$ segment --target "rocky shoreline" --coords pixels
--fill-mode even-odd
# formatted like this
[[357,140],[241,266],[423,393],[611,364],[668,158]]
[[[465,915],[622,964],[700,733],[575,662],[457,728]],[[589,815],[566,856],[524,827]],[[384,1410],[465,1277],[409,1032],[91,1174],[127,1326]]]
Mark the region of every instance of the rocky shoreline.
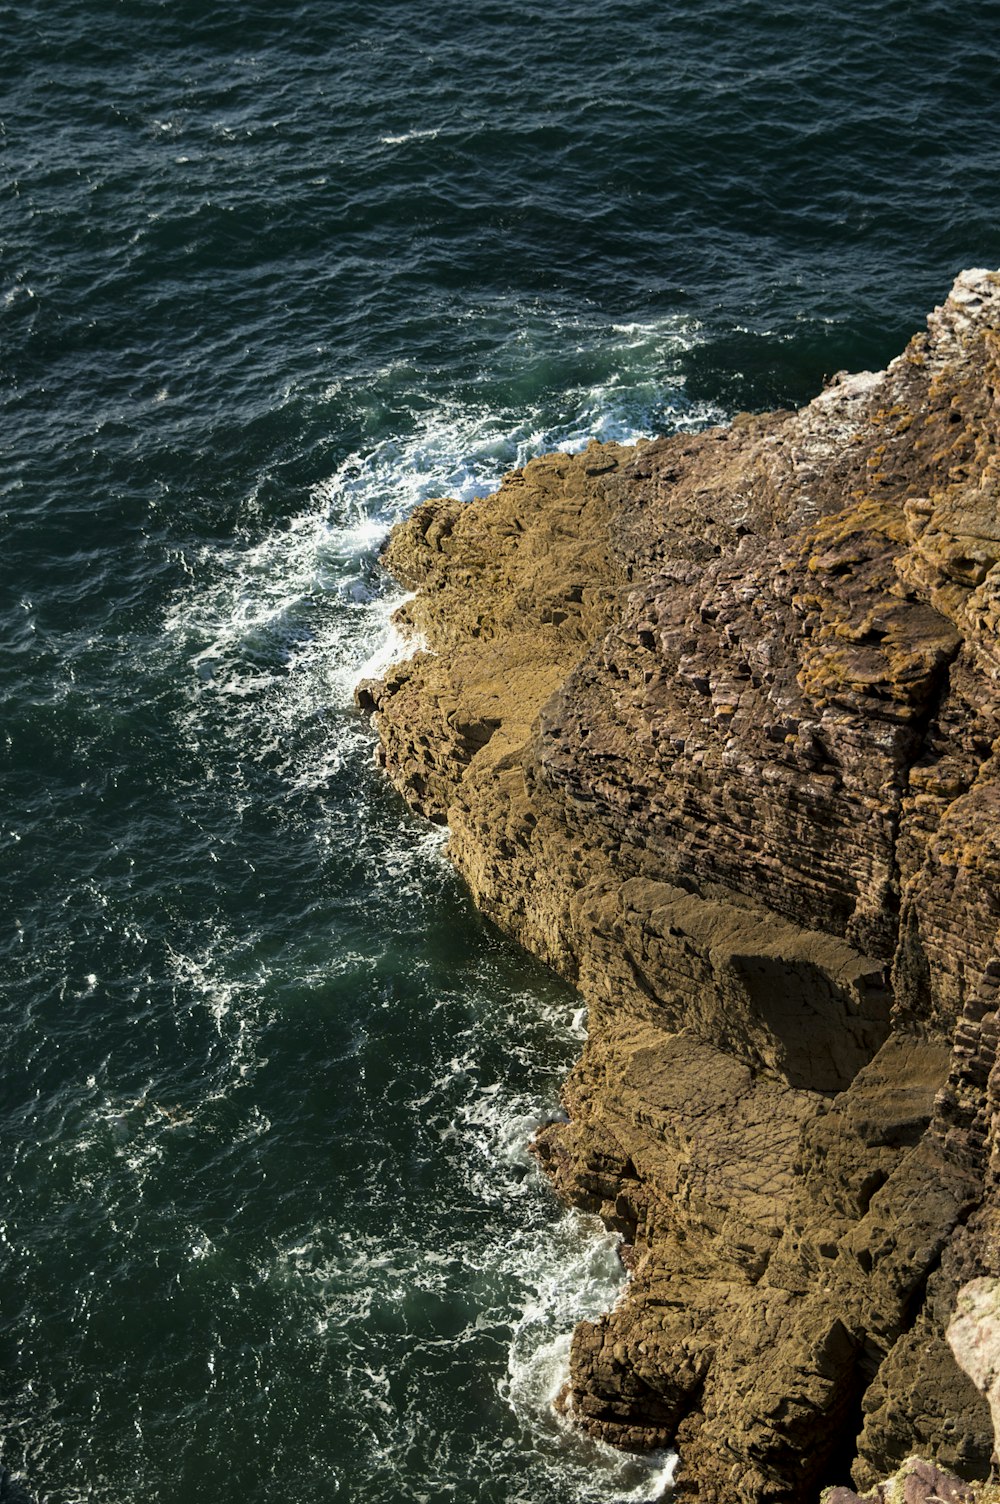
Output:
[[989,1365],[957,1364],[945,1334],[967,1282],[1000,1274],[995,1058],[1000,957],[1000,273],[963,272],[946,302],[883,373],[839,377],[802,411],[740,416],[727,428],[534,460],[481,502],[429,501],[392,535],[384,562],[415,595],[399,615],[425,647],[358,694],[375,718],[385,770],[415,810],[450,827],[449,853],[485,914],[578,987],[589,1009],[589,1041],[564,1090],[569,1119],[542,1130],[535,1150],[561,1194],[621,1231],[632,1280],[614,1312],[577,1328],[562,1406],[592,1435],[630,1449],[678,1445],[678,1492],[703,1504],[815,1500],[825,1485],[872,1487],[916,1452],[969,1481],[988,1477],[993,1449]]

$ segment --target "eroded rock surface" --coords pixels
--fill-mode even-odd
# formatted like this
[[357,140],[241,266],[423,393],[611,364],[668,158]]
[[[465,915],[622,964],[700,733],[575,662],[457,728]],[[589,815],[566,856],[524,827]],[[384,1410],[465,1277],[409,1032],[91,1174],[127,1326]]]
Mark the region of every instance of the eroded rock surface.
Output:
[[821,1504],[987,1504],[986,1500],[969,1484],[943,1471],[920,1457],[909,1457],[893,1477],[880,1483],[862,1496],[850,1488],[837,1486],[824,1493]]
[[1000,882],[1000,274],[969,272],[886,372],[839,378],[802,412],[740,417],[729,428],[534,460],[483,502],[427,502],[390,540],[387,567],[416,592],[403,619],[427,646],[358,696],[376,715],[384,767],[415,809],[450,826],[449,852],[486,914],[579,986],[589,1008],[589,1042],[564,1091],[569,1120],[541,1132],[536,1152],[562,1194],[622,1231],[633,1278],[614,1312],[577,1328],[563,1407],[594,1436],[628,1447],[679,1445],[678,1491],[705,1504],[816,1499],[823,1483],[870,1487],[917,1450],[970,1480],[986,1476],[994,1443],[988,1404],[944,1341],[959,1287],[1000,1270],[995,1224]]

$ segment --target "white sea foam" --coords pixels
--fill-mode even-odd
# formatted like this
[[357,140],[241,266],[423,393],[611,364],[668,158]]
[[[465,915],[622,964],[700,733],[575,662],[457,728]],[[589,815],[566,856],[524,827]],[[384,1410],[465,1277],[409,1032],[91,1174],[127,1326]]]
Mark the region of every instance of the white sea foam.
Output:
[[[550,1400],[566,1378],[570,1335],[577,1320],[612,1305],[625,1277],[611,1239],[594,1220],[569,1213],[555,1221],[527,1146],[534,1129],[557,1114],[557,1077],[585,1035],[585,1016],[566,999],[510,989],[484,963],[471,1002],[438,986],[428,1010],[472,1007],[471,1019],[408,1104],[412,1121],[450,1167],[454,1196],[483,1231],[455,1242],[452,1224],[416,1226],[409,1198],[388,1226],[301,1229],[259,1272],[288,1298],[288,1321],[321,1370],[330,1344],[336,1351],[335,1404],[360,1405],[373,1497],[389,1497],[403,1457],[428,1447],[428,1416],[419,1409],[434,1388],[435,1364],[507,1352],[507,1362],[484,1376],[515,1432],[470,1441],[464,1419],[435,1425],[434,1487],[460,1496],[471,1465],[493,1476],[515,1446],[532,1460],[511,1474],[508,1504],[534,1504],[547,1493],[580,1504],[653,1498],[667,1479],[664,1459],[649,1464],[600,1448],[556,1421]],[[254,807],[261,765],[289,796],[314,795],[370,759],[370,734],[350,706],[353,687],[420,643],[395,633],[390,618],[401,600],[377,574],[377,553],[391,526],[429,496],[448,494],[467,500],[493,490],[506,471],[549,448],[580,449],[593,436],[634,440],[637,380],[612,377],[564,394],[559,413],[497,411],[474,403],[440,400],[404,430],[345,457],[283,524],[264,525],[249,497],[246,530],[233,543],[194,547],[184,556],[185,576],[165,620],[162,648],[183,670],[187,696],[176,714],[180,736],[208,782],[224,783],[234,816]],[[185,1133],[212,1128],[210,1104],[252,1081],[264,1060],[264,1035],[272,1023],[269,963],[255,954],[255,942],[218,926],[207,944],[173,948],[167,964],[178,1002],[209,1017],[220,1045]],[[416,914],[434,888],[446,832],[406,824],[392,841],[375,837],[373,899]],[[142,1109],[111,1100],[102,1108],[104,1133],[123,1132],[120,1151],[140,1179],[170,1150],[179,1132],[149,1104],[165,1107],[151,1082]],[[308,803],[313,837],[325,860],[367,850],[369,814],[348,795]],[[375,956],[348,950],[336,957],[319,941],[283,952],[280,975],[307,989],[340,974],[370,983]],[[508,1063],[536,1081],[550,1073],[550,1099],[483,1072],[484,1039],[509,1040]],[[271,1123],[246,1093],[242,1118],[226,1127],[232,1142],[265,1136]],[[386,1196],[378,1153],[370,1166],[374,1199]],[[347,1046],[363,1059],[372,1043],[363,1031]],[[623,351],[646,332],[615,332]],[[194,1228],[190,1248],[204,1248]]]
[[414,140],[429,139],[435,139],[440,133],[439,128],[426,128],[422,129],[416,129],[397,135],[386,135],[379,138],[381,144],[388,145],[398,145],[407,143]]
[[427,649],[427,642],[422,633],[404,631],[397,624],[394,618],[398,610],[414,597],[412,592],[399,595],[390,595],[384,598],[383,611],[385,622],[383,636],[369,656],[353,672],[351,690],[366,679],[375,679],[384,676],[390,667]]
[[511,1406],[537,1412],[551,1404],[568,1375],[568,1360],[571,1331],[578,1320],[595,1318],[615,1303],[626,1278],[617,1253],[618,1238],[605,1230],[599,1219],[568,1211],[549,1235],[548,1258],[540,1262],[537,1274],[513,1332],[508,1355],[508,1379],[503,1389]]
[[[674,1459],[666,1454],[636,1459],[594,1442],[556,1416],[551,1403],[567,1378],[571,1331],[580,1317],[594,1317],[612,1305],[625,1280],[615,1243],[596,1218],[568,1211],[555,1220],[518,1217],[512,1208],[484,1222],[479,1238],[441,1244],[436,1227],[415,1223],[406,1204],[382,1232],[317,1227],[279,1251],[263,1277],[286,1288],[302,1322],[309,1318],[313,1342],[336,1353],[338,1390],[345,1385],[360,1408],[370,1440],[369,1484],[376,1498],[413,1448],[421,1451],[423,1474],[442,1498],[452,1490],[460,1497],[471,1468],[486,1475],[499,1470],[513,1502],[531,1504],[543,1496],[582,1504],[638,1504],[660,1496],[669,1485]],[[409,1407],[403,1396],[424,1393],[443,1365],[468,1364],[473,1373],[498,1340],[506,1342],[509,1354],[498,1396],[511,1414],[512,1433],[470,1434],[462,1407],[430,1414]],[[503,1124],[505,1088],[479,1090],[468,1060],[454,1059],[435,1085],[446,1095],[464,1075],[467,1092],[492,1099],[496,1163],[510,1161],[509,1146],[523,1119]],[[471,1203],[509,1196],[511,1185],[503,1171],[480,1183]],[[473,1382],[468,1402],[480,1409],[485,1401]],[[509,1467],[515,1449],[521,1459],[516,1470]]]

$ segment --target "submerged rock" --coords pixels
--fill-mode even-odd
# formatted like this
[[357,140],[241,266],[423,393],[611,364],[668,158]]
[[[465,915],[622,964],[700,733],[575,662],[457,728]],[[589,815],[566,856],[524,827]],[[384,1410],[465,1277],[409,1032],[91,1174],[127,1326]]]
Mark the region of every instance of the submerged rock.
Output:
[[534,460],[481,502],[429,501],[392,536],[385,563],[415,593],[400,621],[426,645],[359,696],[375,716],[385,770],[416,810],[450,826],[449,853],[487,915],[578,986],[589,1007],[590,1039],[564,1090],[569,1119],[541,1131],[535,1150],[561,1193],[623,1232],[634,1271],[625,1298],[603,1319],[577,1328],[562,1406],[594,1437],[633,1449],[679,1445],[678,1492],[697,1501],[815,1500],[824,1483],[870,1488],[916,1451],[972,1480],[986,1477],[994,1443],[989,1407],[944,1340],[960,1286],[1000,1271],[994,1125],[1000,1086],[994,1070],[1000,955],[1000,274],[970,271],[886,372],[839,378],[801,412],[738,417],[729,428]]

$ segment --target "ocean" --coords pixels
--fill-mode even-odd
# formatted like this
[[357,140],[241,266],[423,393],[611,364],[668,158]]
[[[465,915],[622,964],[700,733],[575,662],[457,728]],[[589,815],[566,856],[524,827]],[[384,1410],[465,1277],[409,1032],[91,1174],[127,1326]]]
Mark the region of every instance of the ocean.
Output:
[[0,1044],[0,1460],[40,1504],[364,1500],[374,1504],[636,1504],[662,1495],[671,1458],[628,1459],[569,1432],[551,1412],[575,1321],[613,1303],[624,1279],[613,1241],[593,1219],[560,1208],[525,1149],[533,1127],[558,1111],[559,1084],[586,1032],[576,995],[482,921],[442,855],[443,834],[411,817],[374,767],[372,731],[352,706],[353,683],[391,650],[390,614],[400,594],[377,563],[388,528],[428,495],[484,495],[506,470],[547,449],[703,427],[738,411],[805,402],[837,369],[884,365],[966,265],[1000,265],[1000,6],[743,0],[423,1],[25,0],[0,6],[0,433],[3,951]]

